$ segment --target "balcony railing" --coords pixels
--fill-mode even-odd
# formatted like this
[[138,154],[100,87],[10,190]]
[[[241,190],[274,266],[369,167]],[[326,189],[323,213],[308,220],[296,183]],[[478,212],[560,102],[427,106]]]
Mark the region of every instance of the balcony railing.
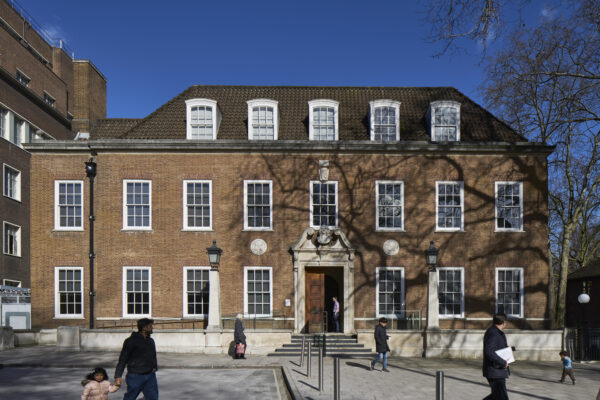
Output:
[[[412,331],[421,331],[421,310],[404,310],[402,314],[386,315],[384,316],[388,319],[387,330]],[[376,315],[372,312],[365,312],[362,319],[355,319],[355,329],[373,329],[378,323],[380,316]]]

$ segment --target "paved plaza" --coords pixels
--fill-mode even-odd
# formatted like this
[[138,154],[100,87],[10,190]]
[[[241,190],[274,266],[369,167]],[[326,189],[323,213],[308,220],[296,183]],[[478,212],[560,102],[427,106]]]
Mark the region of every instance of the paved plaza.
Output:
[[[158,377],[161,400],[211,399],[288,399],[281,367],[289,377],[293,397],[301,399],[333,399],[333,359],[324,358],[324,392],[318,392],[318,377],[317,358],[313,356],[311,377],[306,375],[306,364],[300,369],[298,359],[249,355],[248,360],[235,360],[222,355],[158,353],[159,366]],[[388,366],[391,372],[375,371],[368,370],[369,359],[341,359],[341,399],[435,399],[435,371],[442,370],[445,374],[445,400],[483,399],[489,392],[485,379],[481,376],[480,361],[447,360],[414,358],[390,358]],[[118,354],[114,352],[91,352],[61,351],[52,346],[37,346],[0,351],[0,399],[65,399],[78,398],[82,391],[80,382],[88,370],[96,365],[105,366],[112,377]],[[508,385],[510,400],[529,399],[594,399],[600,385],[600,363],[575,364],[576,386],[558,383],[561,370],[560,359],[555,362],[518,362],[513,365]],[[125,387],[118,392],[110,395],[110,399],[122,399]]]

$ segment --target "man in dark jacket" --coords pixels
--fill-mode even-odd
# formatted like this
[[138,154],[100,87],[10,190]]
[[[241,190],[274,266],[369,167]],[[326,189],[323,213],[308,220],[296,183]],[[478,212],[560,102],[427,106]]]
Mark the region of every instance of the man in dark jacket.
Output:
[[378,355],[370,364],[370,369],[373,370],[377,362],[383,359],[383,367],[382,371],[386,372],[390,372],[387,368],[387,363],[388,353],[390,349],[387,343],[388,336],[386,327],[388,321],[385,317],[379,318],[379,324],[375,327],[374,336],[376,344],[376,351]]
[[483,400],[508,400],[508,396],[506,386],[506,380],[509,375],[508,362],[496,354],[496,351],[508,347],[506,337],[503,331],[506,325],[506,315],[503,313],[498,313],[493,315],[493,325],[485,331],[483,343],[483,376],[487,378],[492,393]]
[[145,400],[158,400],[158,386],[155,373],[157,369],[157,360],[154,340],[150,337],[153,327],[153,320],[144,318],[137,321],[138,332],[133,332],[130,337],[124,341],[117,366],[115,372],[115,383],[119,386],[122,382],[122,375],[126,364],[127,366],[127,374],[126,379],[127,387],[127,391],[124,395],[123,400],[136,400],[140,392],[143,392]]

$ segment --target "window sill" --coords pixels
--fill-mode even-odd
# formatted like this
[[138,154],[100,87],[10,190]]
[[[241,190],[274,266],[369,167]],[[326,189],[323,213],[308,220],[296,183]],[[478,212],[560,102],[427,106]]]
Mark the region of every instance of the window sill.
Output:
[[375,231],[378,232],[406,232],[406,230],[405,229],[387,228],[376,228]]
[[82,316],[54,316],[53,319],[56,320],[85,320],[86,318]]
[[439,315],[439,319],[442,320],[464,320],[466,319],[464,315],[443,315],[445,316]]
[[464,233],[467,232],[463,229],[443,229],[437,228],[436,227],[435,232],[444,233],[451,233],[460,232]]
[[17,258],[21,258],[21,257],[20,253],[19,255],[6,253],[4,251],[3,255]]
[[2,195],[7,199],[9,199],[18,203],[21,203],[21,199],[19,199],[6,195]]
[[85,231],[84,228],[70,229],[59,228],[56,228],[52,229],[52,232],[83,232]]
[[211,226],[210,228],[183,228],[182,227],[181,232],[214,232],[214,231]]
[[525,233],[525,230],[523,229],[495,229],[494,232],[497,233]]
[[120,230],[122,231],[120,232],[129,233],[144,232],[153,233],[154,231],[152,228],[140,229],[124,228]]
[[241,231],[248,232],[259,232],[261,231],[266,232],[270,232],[274,231],[273,228],[245,228]]

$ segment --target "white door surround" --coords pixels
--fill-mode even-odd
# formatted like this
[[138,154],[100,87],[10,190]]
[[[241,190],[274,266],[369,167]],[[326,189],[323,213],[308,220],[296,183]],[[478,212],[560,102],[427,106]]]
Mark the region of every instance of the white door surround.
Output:
[[295,322],[294,331],[299,334],[304,328],[306,323],[305,308],[305,267],[343,267],[343,281],[342,285],[343,295],[343,333],[352,333],[354,329],[354,264],[355,248],[351,245],[346,236],[340,229],[331,229],[323,227],[318,230],[311,228],[305,229],[300,238],[291,248],[293,255],[293,263],[295,296],[294,301]]

